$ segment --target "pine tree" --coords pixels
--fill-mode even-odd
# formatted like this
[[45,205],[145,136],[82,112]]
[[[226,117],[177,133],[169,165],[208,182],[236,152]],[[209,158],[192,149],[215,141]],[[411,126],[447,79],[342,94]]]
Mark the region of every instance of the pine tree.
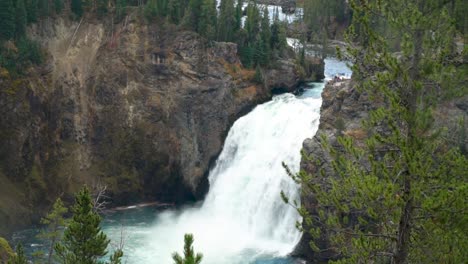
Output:
[[76,16],[80,18],[82,16],[83,12],[83,5],[82,0],[71,0],[71,10]]
[[279,20],[277,17],[276,12],[275,13],[273,23],[272,22],[270,32],[271,36],[270,41],[270,46],[272,49],[280,52],[284,50],[287,46],[286,33],[286,29],[285,25],[281,22]]
[[194,243],[193,235],[191,234],[185,234],[184,239],[184,257],[181,257],[177,252],[173,253],[173,256],[174,264],[200,264],[202,260],[203,256],[201,253],[199,253],[195,254],[193,247],[193,241]]
[[278,40],[276,49],[279,51],[283,51],[287,46],[287,39],[286,26],[285,24],[280,22],[279,25]]
[[26,0],[26,5],[27,21],[28,23],[32,23],[37,22],[38,8],[38,0]]
[[[93,203],[88,188],[84,187],[75,197],[75,203],[72,209],[73,216],[64,233],[63,239],[61,243],[56,244],[55,250],[60,261],[60,263],[70,263],[91,264],[102,263],[98,260],[107,254],[106,249],[110,241],[107,237],[101,230],[100,226],[101,218],[98,213],[93,210]],[[116,256],[117,252],[112,256]]]
[[65,215],[68,211],[59,197],[54,204],[51,212],[41,219],[41,224],[46,225],[46,229],[42,231],[37,237],[41,239],[46,240],[50,243],[49,246],[48,258],[47,263],[51,264],[53,259],[54,253],[54,248],[56,244],[61,240],[62,234],[62,229],[66,226],[66,222]]
[[[18,52],[19,62],[24,63],[29,62],[27,63],[32,63],[37,65],[43,62],[44,57],[41,48],[40,44],[36,41],[28,39],[25,35],[16,41],[17,49],[18,47]],[[18,66],[24,66],[19,63]]]
[[118,20],[122,19],[125,15],[126,14],[127,2],[126,0],[117,0],[116,5],[116,15]]
[[242,9],[243,2],[242,0],[238,0],[237,3],[235,13],[235,23],[234,32],[237,33],[242,27],[242,16],[243,18]]
[[235,13],[236,11],[234,7],[234,0],[221,0],[220,7],[220,12],[218,22],[218,30],[217,37],[218,41],[234,41],[234,35],[236,24],[236,20]]
[[3,263],[8,261],[8,259],[12,258],[14,255],[15,254],[13,250],[9,244],[7,240],[2,237],[0,237],[0,262]]
[[184,20],[183,23],[185,28],[195,31],[197,31],[199,27],[200,17],[203,0],[189,0],[189,4],[184,16]]
[[203,4],[201,10],[200,19],[197,31],[203,36],[210,40],[211,40],[215,39],[216,29],[216,1],[214,0],[203,0]]
[[270,29],[271,35],[270,45],[273,49],[277,49],[279,48],[280,38],[280,23],[276,21],[274,21],[271,26],[271,31]]
[[86,12],[84,11],[90,12],[94,11],[94,10],[96,6],[96,1],[98,0],[81,0],[82,8],[83,8],[83,12]]
[[114,254],[110,256],[110,260],[109,264],[121,264],[122,262],[122,258],[124,253],[123,252],[121,249],[117,249],[114,253]]
[[157,3],[158,16],[163,17],[167,16],[168,12],[168,0],[157,0],[156,5]]
[[15,33],[15,9],[12,0],[1,0],[0,3],[0,40],[8,40],[14,37]]
[[54,9],[56,14],[60,14],[62,12],[64,5],[63,0],[54,0]]
[[174,24],[179,24],[183,16],[183,8],[184,8],[182,4],[183,4],[181,0],[169,0],[168,5],[168,11],[169,21]]
[[263,84],[264,82],[263,76],[260,66],[257,65],[257,66],[255,70],[254,81],[259,84]]
[[19,37],[25,35],[27,20],[27,16],[25,7],[24,0],[17,0],[16,5],[15,16],[16,14],[16,27],[15,25],[16,31],[16,36]]
[[25,256],[23,247],[21,243],[17,245],[16,249],[16,253],[8,262],[8,264],[28,264],[28,262]]
[[144,11],[145,15],[148,20],[150,20],[157,16],[158,14],[158,9],[157,0],[148,0],[148,1],[145,6]]
[[239,54],[241,59],[241,61],[244,67],[248,68],[252,68],[254,65],[254,52],[255,54],[254,48],[249,44],[245,44],[247,45],[240,46],[239,50]]
[[330,0],[326,1],[318,0],[311,0],[307,1],[304,1],[304,16],[303,18],[306,25],[307,25],[308,35],[312,37],[312,41],[318,42],[323,40],[324,36],[328,37],[328,33],[330,32],[331,21],[335,20],[342,23],[348,19],[348,15],[346,12],[347,1],[343,0]]
[[249,43],[255,43],[259,35],[260,29],[260,13],[255,0],[253,3],[249,1],[249,5],[247,7],[247,16],[245,24],[245,28],[247,32],[248,38]]
[[453,0],[451,4],[451,15],[455,18],[456,24],[457,29],[461,32],[465,39],[467,39],[468,29],[468,18],[465,16],[468,12],[468,2],[463,0]]
[[267,52],[267,47],[266,43],[264,43],[262,38],[260,38],[255,42],[253,58],[255,67],[256,66],[261,65],[261,66],[265,66],[268,64],[269,60]]
[[261,23],[261,40],[259,44],[259,45],[262,50],[262,55],[260,61],[259,60],[260,65],[265,66],[270,63],[271,57],[271,40],[272,36],[270,26],[270,21],[268,9],[269,8],[265,7],[263,13],[263,15]]
[[39,16],[44,18],[45,17],[49,16],[50,14],[49,0],[38,0],[38,10]]
[[97,13],[99,16],[103,16],[106,12],[107,14],[107,7],[108,1],[106,0],[97,0]]
[[[436,127],[434,114],[439,106],[448,100],[466,95],[468,91],[466,83],[467,67],[459,62],[461,55],[454,51],[453,43],[456,38],[453,20],[449,17],[447,1],[431,0],[406,0],[366,1],[350,0],[354,20],[347,37],[351,45],[346,49],[353,59],[353,76],[360,92],[368,95],[375,109],[369,112],[369,120],[362,125],[367,130],[368,138],[359,145],[349,136],[339,137],[336,144],[332,144],[323,136],[321,144],[333,159],[330,170],[334,174],[326,175],[326,169],[317,175],[309,175],[303,172],[292,176],[301,182],[305,192],[314,196],[313,216],[302,207],[298,210],[304,217],[304,227],[313,239],[319,240],[324,247],[320,248],[316,241],[311,241],[310,245],[315,252],[327,251],[341,263],[463,263],[468,257],[466,250],[468,245],[466,211],[468,159],[462,155],[458,146],[447,141],[443,129]],[[388,41],[372,24],[375,15],[384,20],[387,26],[401,35],[400,52],[394,53]],[[365,34],[363,42],[355,44],[357,24],[361,34]]]

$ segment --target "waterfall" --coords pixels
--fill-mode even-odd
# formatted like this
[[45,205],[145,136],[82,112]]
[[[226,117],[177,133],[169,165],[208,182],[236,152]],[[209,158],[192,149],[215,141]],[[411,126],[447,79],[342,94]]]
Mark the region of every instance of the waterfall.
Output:
[[[300,151],[303,140],[314,135],[318,127],[321,102],[321,93],[325,83],[312,83],[313,89],[306,89],[302,96],[286,94],[276,96],[269,102],[257,106],[253,111],[236,121],[229,132],[222,151],[209,176],[210,189],[205,200],[199,205],[183,209],[159,212],[154,222],[154,211],[148,214],[139,210],[133,211],[122,220],[115,216],[106,218],[103,229],[111,239],[111,248],[124,243],[124,263],[137,264],[172,264],[171,253],[183,251],[183,234],[193,232],[195,239],[195,251],[204,253],[203,264],[267,264],[292,264],[293,260],[281,258],[291,252],[301,236],[295,227],[295,222],[301,218],[293,208],[284,204],[280,197],[280,191],[284,191],[291,199],[298,199],[299,187],[286,174],[280,163],[285,162],[292,171],[299,171]],[[330,59],[326,59],[325,75],[327,80],[337,75],[348,77],[352,74],[345,63]],[[30,238],[22,242],[33,249],[41,246],[35,236],[37,230],[30,229],[16,235]]]
[[319,113],[321,102],[320,96],[299,98],[291,94],[284,94],[275,97],[271,101],[256,107],[252,112],[236,121],[228,133],[223,150],[209,176],[210,190],[204,202],[199,207],[161,213],[152,228],[146,232],[146,238],[141,247],[135,249],[134,253],[142,263],[172,263],[170,254],[175,251],[181,252],[183,247],[183,234],[192,232],[195,238],[194,249],[205,254],[203,264],[226,263],[250,263],[255,259],[265,256],[284,256],[291,251],[301,236],[295,227],[295,222],[301,219],[295,209],[283,203],[280,196],[281,189],[291,198],[298,199],[300,189],[286,174],[281,164],[283,160],[294,172],[299,169],[301,145],[304,139],[313,135],[318,127]]
[[[276,96],[269,102],[259,105],[252,111],[235,122],[229,132],[222,151],[209,176],[210,189],[205,200],[197,206],[183,209],[158,212],[156,221],[136,216],[128,224],[118,220],[109,222],[104,229],[113,241],[119,241],[123,234],[126,263],[145,264],[172,264],[171,253],[176,251],[181,253],[183,248],[183,237],[185,233],[193,233],[195,238],[195,251],[204,253],[203,264],[253,264],[294,263],[281,257],[290,253],[300,238],[300,234],[295,227],[295,222],[301,218],[293,208],[284,204],[279,196],[282,189],[291,199],[298,199],[299,187],[286,174],[281,165],[283,161],[294,171],[298,171],[300,162],[300,150],[304,139],[314,135],[318,127],[321,102],[321,93],[325,83],[312,83],[313,89],[306,89],[302,96],[286,94]],[[325,75],[328,80],[337,75],[349,77],[351,72],[344,62],[330,58],[325,60]],[[124,226],[122,231],[119,224]]]

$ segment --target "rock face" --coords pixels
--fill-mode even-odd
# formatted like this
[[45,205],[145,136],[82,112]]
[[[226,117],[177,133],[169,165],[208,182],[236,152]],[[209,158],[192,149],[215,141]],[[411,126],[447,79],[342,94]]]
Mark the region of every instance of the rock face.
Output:
[[[321,146],[320,141],[321,135],[326,135],[333,147],[337,144],[336,139],[340,133],[353,133],[360,130],[361,121],[368,116],[369,105],[367,96],[361,94],[355,89],[351,80],[345,80],[336,82],[332,81],[327,84],[322,93],[322,104],[320,114],[320,123],[319,128],[316,134],[313,138],[306,139],[303,144],[303,150],[305,154],[317,160],[313,162],[305,159],[301,160],[301,169],[311,174],[319,174],[321,169],[325,170],[325,175],[335,175],[330,165],[332,159],[328,153]],[[309,241],[313,238],[305,231],[300,241],[294,250],[293,255],[298,256],[314,263],[318,263],[325,262],[333,257],[333,251],[325,251],[318,253],[313,252],[309,245]],[[317,214],[316,207],[316,201],[313,195],[307,196],[302,195],[301,200],[303,205],[312,214]],[[314,243],[320,248],[328,248],[327,239],[324,231],[321,238]]]
[[270,90],[279,86],[290,90],[296,88],[298,77],[289,64],[275,72],[288,78],[288,82],[272,81],[265,87],[253,82],[255,71],[243,69],[237,55],[237,46],[232,43],[210,43],[191,32],[180,31],[168,25],[164,26],[141,23],[134,17],[117,24],[104,21],[89,21],[73,22],[61,20],[31,29],[29,34],[46,47],[48,58],[45,66],[29,68],[27,77],[16,79],[3,69],[0,73],[0,133],[2,146],[0,150],[0,234],[5,234],[14,228],[35,222],[58,196],[71,201],[73,193],[85,183],[93,189],[105,185],[114,205],[144,201],[159,201],[177,203],[201,199],[208,190],[207,172],[221,150],[225,136],[231,124],[257,104],[271,98]]
[[271,69],[265,72],[263,75],[264,80],[267,87],[271,87],[276,92],[292,92],[297,89],[297,84],[302,81],[314,81],[321,80],[325,78],[324,73],[324,63],[323,59],[312,57],[307,56],[306,59],[309,66],[307,70],[303,70],[298,72],[297,65],[293,60],[279,60],[277,68]]
[[[333,177],[335,174],[331,167],[332,157],[321,147],[320,138],[324,135],[327,137],[331,146],[338,146],[337,139],[337,135],[344,135],[351,136],[357,144],[362,144],[367,137],[367,133],[362,126],[362,121],[366,120],[370,111],[374,108],[375,104],[370,102],[367,95],[359,92],[355,87],[355,83],[351,80],[345,80],[341,81],[331,81],[325,87],[322,94],[322,103],[320,115],[320,123],[319,128],[315,136],[304,141],[303,146],[304,153],[313,159],[303,159],[301,162],[301,169],[308,173],[316,175],[321,175],[319,171],[324,170],[326,177]],[[435,123],[435,127],[446,127],[451,131],[456,131],[460,129],[458,122],[460,122],[460,118],[464,118],[464,127],[468,127],[468,112],[466,106],[468,99],[468,94],[464,97],[444,104],[434,111]],[[308,242],[313,238],[306,232],[302,237],[295,249],[292,255],[304,258],[309,263],[320,263],[328,261],[334,257],[334,252],[330,250],[326,250],[319,253],[312,252]],[[313,194],[301,196],[302,205],[313,215],[317,213],[317,204]],[[324,229],[319,240],[314,241],[319,248],[329,248],[326,233]],[[458,133],[449,133],[454,137],[453,141],[457,142]],[[468,148],[468,142],[464,141],[462,148],[466,151]]]

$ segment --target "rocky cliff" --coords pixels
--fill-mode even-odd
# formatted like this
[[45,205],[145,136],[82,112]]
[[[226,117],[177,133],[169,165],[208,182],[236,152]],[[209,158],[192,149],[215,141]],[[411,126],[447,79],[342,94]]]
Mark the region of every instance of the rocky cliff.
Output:
[[[306,139],[303,144],[303,152],[308,159],[302,159],[301,164],[301,169],[308,173],[316,175],[323,175],[319,172],[323,169],[325,177],[334,177],[334,172],[331,166],[332,158],[327,151],[323,149],[320,142],[323,135],[327,137],[331,146],[338,148],[337,137],[343,135],[349,136],[353,138],[356,144],[363,144],[368,134],[362,125],[362,121],[366,120],[370,110],[374,108],[375,103],[371,103],[367,95],[358,91],[353,80],[342,80],[340,81],[330,81],[325,87],[322,94],[322,104],[320,114],[320,123],[319,128],[316,134],[313,138]],[[468,126],[468,94],[463,97],[445,103],[434,111],[435,123],[435,127],[446,127],[452,132],[447,135],[452,137],[455,144],[460,143],[457,139],[460,128],[460,120],[464,121],[464,127]],[[312,263],[321,263],[333,258],[334,254],[332,250],[324,250],[318,253],[312,251],[308,243],[312,238],[306,231],[295,249],[292,255],[301,257]],[[318,213],[316,209],[317,205],[313,193],[306,194],[304,193],[301,198],[302,205],[313,215]],[[321,237],[314,242],[320,248],[329,248],[326,232],[322,232]],[[464,140],[462,149],[468,149],[468,142]]]
[[73,193],[84,183],[93,188],[106,185],[111,202],[115,205],[144,201],[156,201],[177,203],[201,199],[208,189],[207,172],[221,150],[226,133],[233,122],[257,104],[269,99],[273,88],[295,89],[299,80],[294,63],[281,64],[281,69],[266,70],[265,77],[275,70],[275,78],[269,78],[264,86],[254,82],[255,71],[244,69],[239,61],[236,44],[209,42],[192,32],[182,31],[166,23],[146,24],[135,13],[119,23],[88,18],[74,22],[62,19],[43,21],[29,29],[29,35],[40,42],[47,52],[47,61],[43,66],[27,68],[25,77],[14,78],[3,68],[0,73],[0,136],[1,140],[0,159],[0,235],[7,233],[15,228],[36,222],[58,195],[70,201]]

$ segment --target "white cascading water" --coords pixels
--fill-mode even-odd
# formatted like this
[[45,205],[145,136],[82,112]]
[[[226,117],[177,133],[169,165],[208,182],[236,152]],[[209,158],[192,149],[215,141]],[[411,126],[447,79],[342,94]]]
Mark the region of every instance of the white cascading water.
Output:
[[301,218],[293,208],[283,203],[280,196],[281,189],[291,198],[298,199],[298,186],[286,174],[281,164],[283,160],[293,171],[297,171],[300,163],[300,151],[303,140],[313,135],[318,127],[321,99],[315,97],[299,98],[291,94],[276,95],[270,102],[257,106],[252,112],[235,122],[226,139],[224,147],[215,166],[210,174],[210,190],[203,204],[198,208],[190,208],[177,212],[165,212],[159,215],[154,227],[148,232],[144,247],[135,250],[134,254],[144,263],[171,263],[171,253],[175,251],[181,252],[183,247],[183,234],[193,232],[195,239],[195,250],[205,254],[203,264],[226,263],[248,263],[262,255],[277,256],[289,254],[301,236],[295,227],[295,222]]

